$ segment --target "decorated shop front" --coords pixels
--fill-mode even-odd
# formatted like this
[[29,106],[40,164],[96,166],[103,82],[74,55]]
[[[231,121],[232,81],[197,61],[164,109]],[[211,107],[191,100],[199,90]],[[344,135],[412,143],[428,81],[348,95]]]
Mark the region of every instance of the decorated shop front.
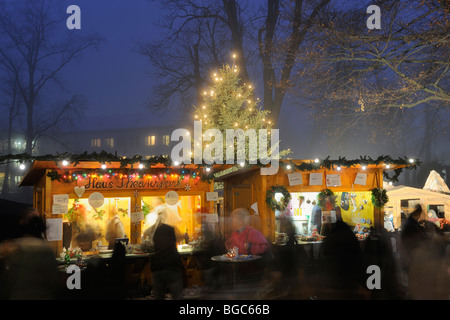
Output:
[[[279,233],[283,233],[282,218],[287,216],[295,228],[295,232],[298,237],[309,238],[313,236],[319,237],[327,232],[326,227],[340,219],[349,225],[361,239],[366,237],[370,230],[377,232],[382,230],[384,218],[383,207],[388,200],[386,192],[383,188],[383,178],[396,180],[403,168],[413,169],[417,164],[417,160],[411,159],[392,159],[388,157],[381,157],[377,159],[363,158],[356,160],[348,160],[344,159],[334,160],[282,160],[277,174],[273,175],[261,175],[258,166],[249,167],[223,176],[218,179],[224,183],[225,212],[228,214],[233,210],[239,207],[247,208],[253,216],[252,225],[261,230],[268,239],[275,241]],[[225,230],[226,235],[232,230]]]
[[207,201],[214,187],[208,170],[195,165],[171,166],[155,163],[149,164],[142,163],[126,164],[118,162],[79,161],[75,162],[49,161],[34,161],[19,185],[34,187],[34,206],[45,218],[47,226],[46,236],[49,244],[54,248],[56,253],[60,253],[63,248],[81,248],[84,252],[95,249],[111,249],[117,239],[122,239],[130,244],[139,244],[145,237],[145,231],[154,221],[156,208],[165,207],[167,214],[167,223],[177,228],[183,236],[183,242],[198,238],[201,233],[202,221],[205,217],[214,216],[214,201]]

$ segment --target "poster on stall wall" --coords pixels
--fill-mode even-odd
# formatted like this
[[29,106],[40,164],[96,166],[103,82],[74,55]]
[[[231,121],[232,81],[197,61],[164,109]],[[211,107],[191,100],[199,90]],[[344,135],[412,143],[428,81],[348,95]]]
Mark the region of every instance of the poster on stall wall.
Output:
[[330,187],[337,186],[341,186],[341,183],[340,174],[328,174],[326,177],[326,185]]
[[132,212],[130,216],[130,219],[132,223],[137,223],[141,221],[144,221],[144,212],[142,211],[138,211],[140,212]]
[[52,207],[52,214],[67,214],[68,212],[68,205],[66,204],[53,204]]
[[310,178],[309,185],[322,185],[322,173],[310,173]]
[[207,192],[206,195],[207,201],[218,201],[218,192]]
[[363,173],[357,173],[354,183],[354,184],[361,185],[366,185],[367,178],[367,174]]
[[63,219],[61,218],[56,218],[54,219],[46,219],[46,235],[47,241],[60,241],[62,240],[63,226]]
[[53,204],[61,205],[65,205],[68,206],[69,202],[69,195],[67,194],[54,194],[53,197]]
[[289,185],[292,186],[301,185],[303,183],[302,180],[302,176],[300,172],[295,172],[297,173],[292,173],[288,174]]

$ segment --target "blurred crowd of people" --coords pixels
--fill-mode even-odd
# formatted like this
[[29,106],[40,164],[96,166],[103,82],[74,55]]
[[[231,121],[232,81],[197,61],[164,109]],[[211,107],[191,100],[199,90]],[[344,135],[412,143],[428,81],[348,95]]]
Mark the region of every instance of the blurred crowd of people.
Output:
[[[281,215],[280,227],[287,235],[287,241],[282,245],[272,244],[256,227],[252,216],[247,209],[240,208],[233,211],[230,216],[231,232],[226,239],[212,232],[206,223],[203,227],[203,251],[197,256],[197,263],[203,274],[204,285],[218,292],[228,289],[227,265],[210,261],[212,256],[221,255],[235,247],[241,255],[259,255],[262,259],[240,265],[238,275],[241,284],[248,286],[251,295],[245,298],[271,299],[450,299],[450,254],[448,242],[435,224],[420,220],[422,208],[419,204],[404,222],[399,234],[385,231],[362,241],[358,240],[351,228],[339,217],[331,226],[322,242],[317,256],[308,251],[316,244],[299,244],[295,235],[295,227],[289,217]],[[14,228],[10,228],[9,236],[3,237],[0,246],[0,299],[57,299],[59,294],[57,265],[53,251],[47,244],[44,236],[45,224],[36,209],[26,209],[19,215]],[[154,224],[145,231],[143,238],[151,248],[150,262],[153,300],[165,299],[168,292],[173,299],[182,299],[185,286],[185,269],[176,244],[181,240],[182,234],[168,223],[166,211],[162,209],[157,212]],[[85,289],[90,292],[81,298],[126,298],[123,277],[125,266],[125,249],[117,243],[108,270],[92,261],[84,275],[89,282]],[[367,271],[370,265],[379,266],[381,287],[369,289],[367,282],[370,275]]]

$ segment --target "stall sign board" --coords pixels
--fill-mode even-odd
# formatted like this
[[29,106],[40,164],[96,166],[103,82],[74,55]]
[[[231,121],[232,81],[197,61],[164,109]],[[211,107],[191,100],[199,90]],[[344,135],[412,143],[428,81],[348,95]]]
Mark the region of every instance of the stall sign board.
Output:
[[331,187],[335,186],[339,186],[343,185],[341,183],[340,174],[328,174],[326,177],[326,185]]
[[53,204],[63,205],[67,205],[68,207],[69,201],[69,195],[67,194],[54,194],[53,197]]
[[132,223],[137,223],[141,221],[144,221],[144,212],[142,211],[138,211],[140,212],[132,212],[130,216],[130,219]]
[[68,212],[68,205],[66,204],[53,204],[52,207],[52,214],[67,214]]
[[299,172],[295,172],[297,173],[292,173],[288,174],[289,184],[290,186],[294,186],[303,184],[302,177],[301,173]]
[[357,173],[354,183],[354,184],[361,185],[366,185],[367,179],[367,174],[363,173]]
[[322,185],[322,173],[310,173],[310,178],[309,185]]
[[218,201],[218,192],[207,192],[206,195],[207,201]]

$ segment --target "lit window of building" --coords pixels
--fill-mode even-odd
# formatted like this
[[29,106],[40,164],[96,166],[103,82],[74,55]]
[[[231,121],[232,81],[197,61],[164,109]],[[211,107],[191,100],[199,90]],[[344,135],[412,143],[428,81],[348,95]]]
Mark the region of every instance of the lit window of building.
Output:
[[107,138],[106,141],[106,145],[111,148],[115,147],[114,146],[114,138]]
[[163,140],[162,144],[163,142],[163,145],[167,145],[167,147],[170,143],[170,136],[168,135],[163,135],[162,140]]
[[153,136],[147,136],[146,143],[147,146],[151,146],[155,145],[156,141],[156,136],[152,135]]
[[101,139],[91,139],[91,147],[98,148],[102,147],[101,146]]

